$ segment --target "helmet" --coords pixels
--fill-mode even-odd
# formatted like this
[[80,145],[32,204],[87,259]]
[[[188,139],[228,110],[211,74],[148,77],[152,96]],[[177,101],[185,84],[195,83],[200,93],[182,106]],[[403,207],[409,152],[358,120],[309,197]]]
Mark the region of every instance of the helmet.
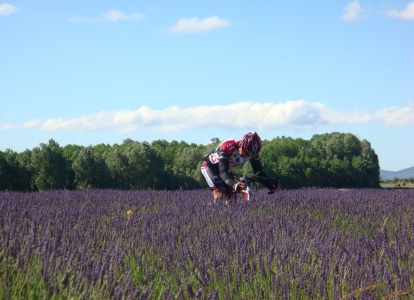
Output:
[[247,158],[252,158],[252,157],[260,152],[261,148],[261,139],[257,133],[256,132],[252,133],[250,132],[244,135],[240,141],[240,146],[242,150],[243,155],[249,157]]

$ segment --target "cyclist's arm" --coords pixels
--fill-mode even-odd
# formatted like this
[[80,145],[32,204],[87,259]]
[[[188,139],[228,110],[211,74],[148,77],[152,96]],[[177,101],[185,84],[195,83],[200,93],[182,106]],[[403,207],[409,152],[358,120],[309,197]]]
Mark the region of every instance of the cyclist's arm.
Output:
[[256,173],[261,172],[261,176],[263,177],[267,177],[265,173],[263,172],[262,167],[259,156],[257,155],[250,159],[250,163],[254,172],[254,174],[258,174]]
[[[250,161],[254,174],[258,174],[261,176],[259,177],[267,178],[267,176],[264,171],[263,173],[262,166],[260,160],[260,159],[257,154],[256,156],[251,159]],[[277,190],[277,188],[278,188],[274,182],[268,181],[263,181],[259,179],[259,181],[262,185],[266,186],[269,190]]]
[[220,176],[226,184],[232,187],[234,186],[236,182],[230,174],[229,169],[229,157],[227,153],[223,151],[219,153],[219,163],[218,161],[219,166],[219,170]]

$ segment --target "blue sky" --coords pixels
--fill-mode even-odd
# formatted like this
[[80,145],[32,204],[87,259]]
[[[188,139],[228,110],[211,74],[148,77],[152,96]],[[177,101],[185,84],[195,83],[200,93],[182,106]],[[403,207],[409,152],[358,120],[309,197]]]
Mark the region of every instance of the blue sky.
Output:
[[69,144],[88,145],[121,143],[126,138],[149,142],[160,139],[182,141],[199,144],[206,144],[213,138],[240,138],[246,131],[257,131],[264,140],[280,136],[309,139],[314,135],[337,131],[350,132],[369,141],[379,157],[381,169],[395,171],[414,166],[414,2],[404,1],[192,1],[40,1],[0,1],[0,150],[12,149],[19,152],[33,148],[52,138],[62,146]]

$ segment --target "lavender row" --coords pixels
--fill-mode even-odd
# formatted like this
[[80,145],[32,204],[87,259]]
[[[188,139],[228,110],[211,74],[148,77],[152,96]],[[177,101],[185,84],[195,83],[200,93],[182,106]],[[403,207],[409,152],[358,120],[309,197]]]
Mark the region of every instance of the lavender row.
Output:
[[206,190],[182,191],[124,191],[110,190],[54,191],[31,193],[0,193],[0,283],[7,288],[0,291],[0,299],[27,298],[57,299],[68,297],[76,299],[186,299],[190,298],[211,299],[335,299],[357,297],[361,299],[375,299],[395,295],[409,295],[414,288],[414,193],[410,190],[399,191],[366,189],[356,190],[305,189],[280,192],[269,196],[264,190],[256,193],[257,202],[246,203],[242,201],[231,207],[220,205],[209,205],[210,192]]

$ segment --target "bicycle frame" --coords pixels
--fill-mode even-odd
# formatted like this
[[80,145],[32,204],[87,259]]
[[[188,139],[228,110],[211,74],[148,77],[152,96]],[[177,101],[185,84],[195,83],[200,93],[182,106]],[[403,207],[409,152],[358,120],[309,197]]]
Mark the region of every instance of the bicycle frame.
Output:
[[[246,200],[250,202],[254,200],[253,193],[257,191],[259,182],[272,182],[277,188],[278,184],[278,179],[276,178],[268,178],[262,177],[256,174],[257,175],[240,177],[240,182],[241,182],[245,183],[246,187],[246,191],[245,193],[241,192],[245,195]],[[227,195],[232,195],[234,196],[241,193],[234,192],[230,194]],[[271,189],[268,193],[268,194],[272,194],[274,193]],[[254,188],[250,185],[255,184]]]
[[[240,182],[246,183],[247,187],[250,187],[251,183],[256,183],[256,189],[255,189],[256,191],[258,187],[257,183],[260,182],[271,182],[275,184],[277,188],[278,184],[278,179],[276,178],[267,178],[259,176],[256,174],[257,175],[249,176],[245,176],[240,178]],[[268,193],[269,194],[273,194],[274,192],[270,190]]]

